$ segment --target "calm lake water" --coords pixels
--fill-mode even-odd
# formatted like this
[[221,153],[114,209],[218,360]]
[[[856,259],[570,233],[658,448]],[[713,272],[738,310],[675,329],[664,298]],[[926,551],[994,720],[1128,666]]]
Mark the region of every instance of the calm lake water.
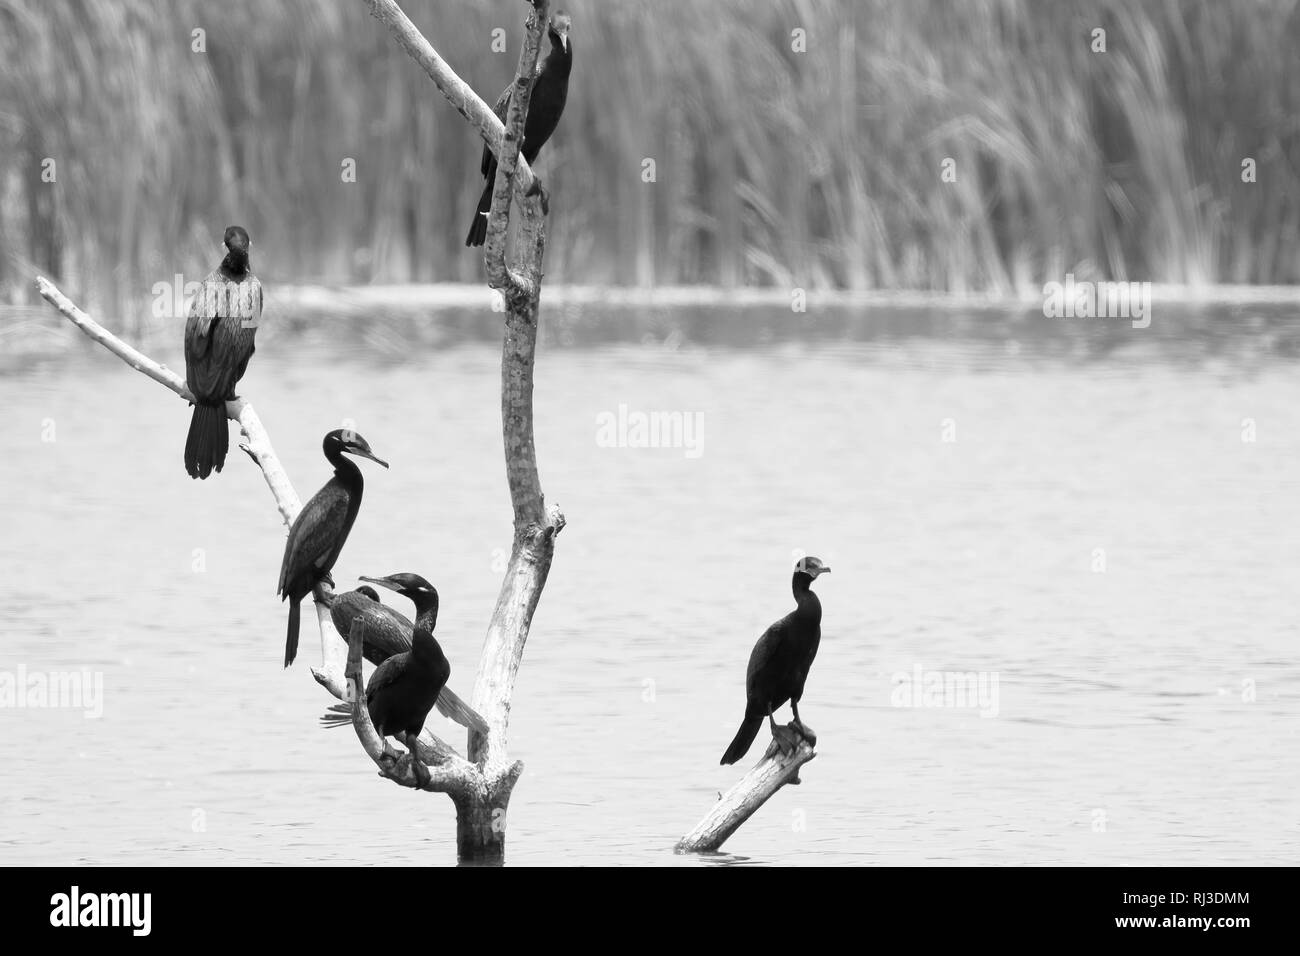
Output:
[[[1300,579],[1300,325],[1291,309],[1159,311],[1151,328],[996,313],[616,313],[552,308],[537,368],[537,434],[544,489],[568,516],[516,689],[509,745],[527,765],[510,808],[508,862],[520,864],[1293,864],[1297,862],[1297,596]],[[445,796],[416,794],[380,780],[350,732],[317,729],[328,697],[309,676],[320,645],[307,627],[298,664],[281,669],[285,609],[274,594],[285,532],[259,472],[235,449],[222,476],[192,483],[181,466],[189,409],[100,349],[51,359],[0,360],[4,447],[0,673],[87,671],[103,676],[102,717],[71,708],[0,709],[0,862],[54,864],[455,863],[453,810]],[[393,469],[368,466],[365,502],[335,577],[417,570],[441,590],[440,639],[453,664],[451,687],[468,696],[511,533],[499,433],[497,317],[484,312],[377,322],[267,322],[244,384],[304,500],[329,477],[319,439],[349,418]],[[758,634],[791,607],[789,568],[801,548],[835,568],[816,585],[824,606],[823,641],[800,711],[819,736],[819,757],[711,858],[675,857],[671,847],[760,753],[734,768],[717,764],[742,715],[744,663]],[[700,450],[601,447],[596,422],[620,409],[701,415]],[[997,678],[996,715],[971,706],[898,706],[899,678],[919,669]],[[463,749],[464,739],[435,713],[432,726]],[[180,368],[179,337],[158,359]]]

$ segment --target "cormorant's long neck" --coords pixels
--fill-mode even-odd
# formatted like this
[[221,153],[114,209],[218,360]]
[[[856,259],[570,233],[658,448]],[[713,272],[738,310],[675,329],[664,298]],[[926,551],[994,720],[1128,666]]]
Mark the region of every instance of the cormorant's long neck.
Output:
[[441,649],[433,635],[437,623],[438,606],[436,602],[428,602],[417,606],[417,615],[414,627],[412,647],[414,658],[429,663],[436,663],[443,657]]
[[243,279],[249,272],[249,260],[247,254],[235,251],[229,251],[223,260],[221,266],[221,271],[230,278],[237,280]]
[[326,454],[327,459],[334,467],[335,477],[345,485],[350,491],[359,492],[363,486],[363,480],[360,468],[340,451],[335,449],[330,449]]
[[550,50],[543,64],[542,71],[553,78],[567,81],[570,74],[572,63],[572,42],[570,41],[567,49],[556,43],[552,42]]
[[798,608],[799,612],[814,617],[819,621],[821,616],[821,609],[818,597],[811,589],[812,578],[808,575],[797,571],[792,577],[792,589]]

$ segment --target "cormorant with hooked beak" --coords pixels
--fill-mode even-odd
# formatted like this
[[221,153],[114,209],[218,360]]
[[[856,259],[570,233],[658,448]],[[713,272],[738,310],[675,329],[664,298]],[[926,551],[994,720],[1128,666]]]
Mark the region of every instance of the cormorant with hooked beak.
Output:
[[789,699],[794,717],[794,728],[812,744],[817,738],[801,721],[798,710],[808,672],[817,652],[820,640],[821,605],[817,596],[809,588],[817,576],[832,571],[817,558],[809,556],[797,562],[792,579],[792,588],[797,608],[769,627],[754,646],[749,660],[746,677],[747,704],[744,719],[732,742],[720,760],[720,764],[733,764],[749,750],[765,718],[769,721],[773,736],[787,753],[797,745],[786,728],[778,728],[772,714]]

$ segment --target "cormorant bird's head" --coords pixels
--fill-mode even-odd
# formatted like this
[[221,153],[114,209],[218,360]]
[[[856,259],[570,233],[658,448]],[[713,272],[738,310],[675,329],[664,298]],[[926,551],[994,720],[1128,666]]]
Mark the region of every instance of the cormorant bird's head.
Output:
[[224,234],[223,244],[229,252],[246,258],[251,241],[246,230],[240,226],[233,225],[227,227]]
[[239,226],[228,226],[224,232],[223,244],[227,252],[222,264],[225,272],[235,277],[240,277],[248,271],[250,239],[245,229]]
[[571,24],[570,15],[560,10],[552,18],[548,31],[548,35],[553,46],[558,44],[564,52],[568,53],[568,41]]
[[812,556],[807,556],[798,560],[794,568],[795,574],[802,574],[814,580],[820,575],[826,573],[830,573],[832,569],[824,564],[820,559]]
[[385,468],[389,467],[388,463],[374,455],[367,441],[357,432],[351,429],[336,429],[327,434],[323,442],[323,449],[327,457],[334,453],[342,452],[369,459],[379,464]]
[[429,610],[437,611],[439,604],[439,599],[437,589],[420,575],[407,572],[401,572],[382,577],[361,576],[359,580],[375,584],[392,590],[411,600],[420,611],[422,615]]
[[361,587],[355,588],[356,592],[379,604],[380,599],[378,593],[372,588],[366,585],[362,585]]

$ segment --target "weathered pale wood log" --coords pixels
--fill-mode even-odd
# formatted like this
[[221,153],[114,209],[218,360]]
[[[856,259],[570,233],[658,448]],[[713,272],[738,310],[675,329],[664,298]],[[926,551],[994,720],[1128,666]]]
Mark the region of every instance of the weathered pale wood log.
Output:
[[676,852],[714,852],[770,798],[782,787],[788,784],[800,784],[799,769],[816,756],[813,746],[791,724],[786,727],[798,742],[791,752],[783,753],[774,738],[761,760],[732,787],[724,793],[709,812],[676,846]]

